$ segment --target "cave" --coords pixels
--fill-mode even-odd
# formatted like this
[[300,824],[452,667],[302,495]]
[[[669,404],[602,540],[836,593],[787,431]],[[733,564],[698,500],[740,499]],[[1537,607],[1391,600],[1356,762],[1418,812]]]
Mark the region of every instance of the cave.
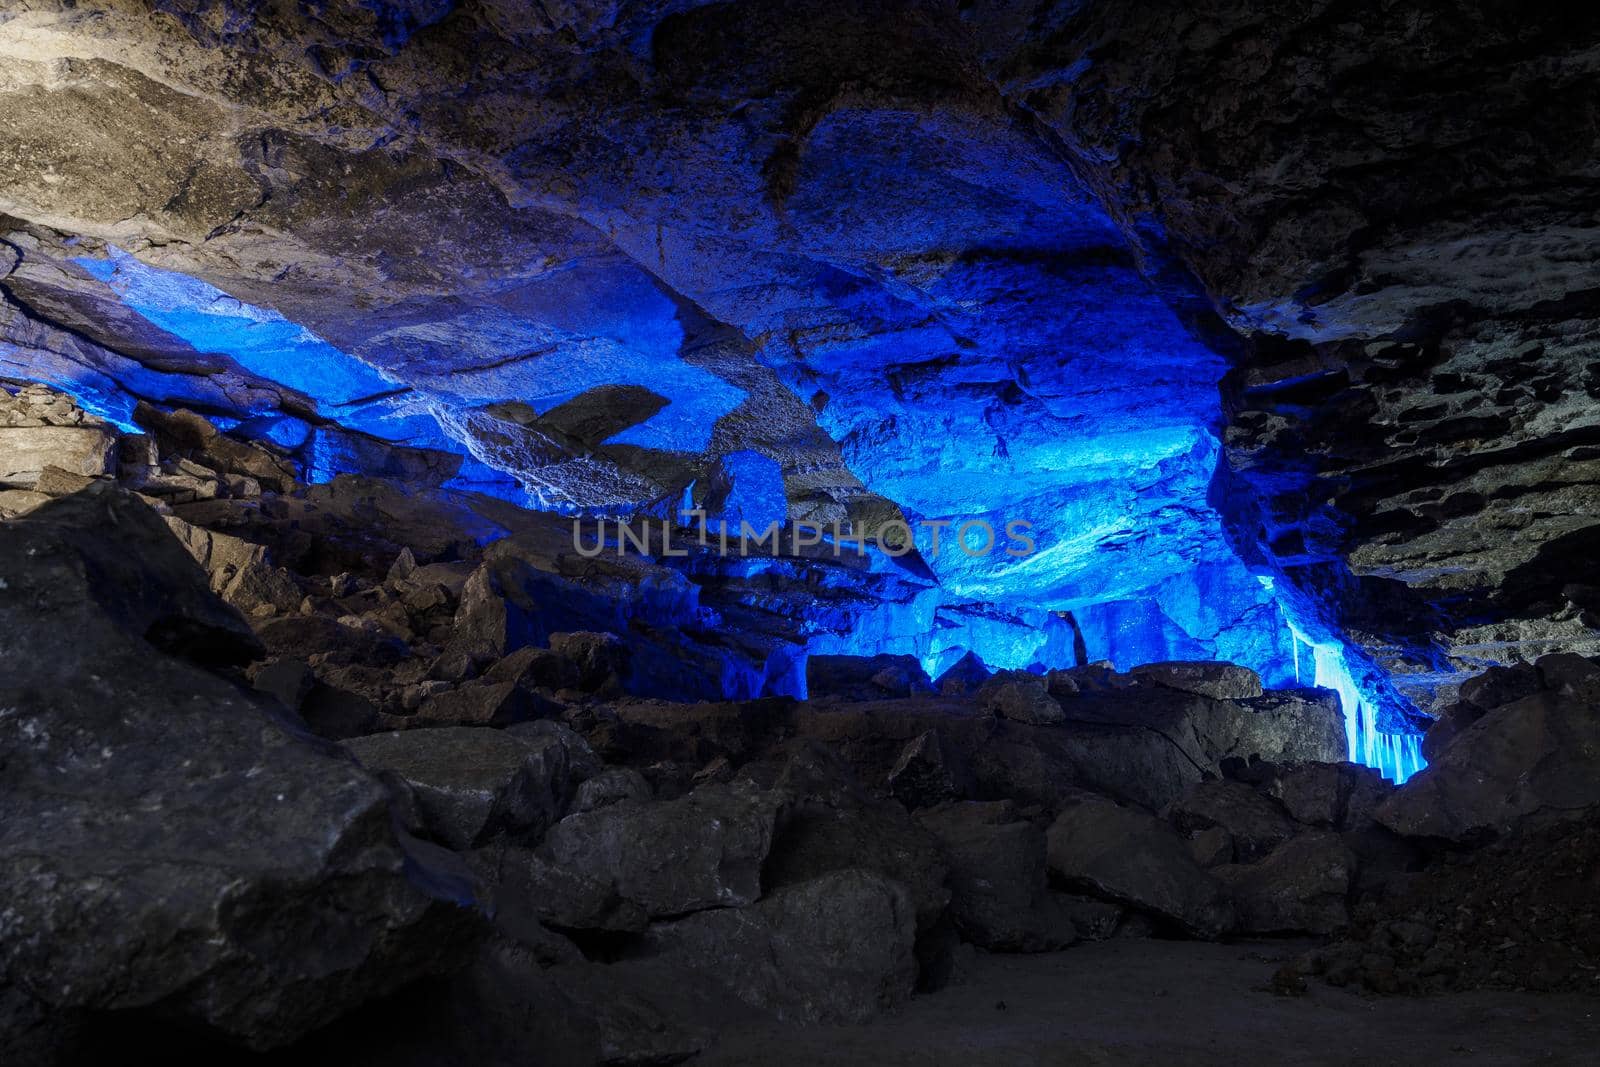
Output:
[[1600,10],[1504,3],[1163,0],[612,0],[0,0],[0,1046],[18,1067],[119,1062],[136,1046],[211,1062],[376,1065],[1219,1063],[1248,1059],[1590,1062],[1600,951]]

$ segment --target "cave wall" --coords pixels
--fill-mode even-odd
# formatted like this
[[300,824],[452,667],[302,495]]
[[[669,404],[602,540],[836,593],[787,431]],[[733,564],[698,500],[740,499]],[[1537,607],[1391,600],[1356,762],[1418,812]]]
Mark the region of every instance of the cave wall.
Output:
[[[327,470],[370,462],[365,436],[415,446],[430,479],[524,495],[541,506],[623,510],[726,503],[743,454],[776,461],[792,517],[880,522],[887,517],[1024,517],[1050,534],[1027,560],[945,553],[929,564],[955,597],[1078,609],[1100,634],[1166,632],[1159,651],[1259,657],[1282,667],[1290,624],[1312,642],[1351,642],[1351,666],[1400,729],[1409,706],[1431,707],[1480,664],[1589,645],[1593,416],[1596,16],[1506,4],[1248,3],[647,3],[540,6],[479,2],[322,4],[99,1],[33,4],[0,12],[0,210],[8,214],[0,373],[51,379],[90,399],[132,395],[316,442]],[[1229,616],[1256,620],[1226,638],[1186,606],[1207,586],[1230,589]],[[258,361],[247,338],[304,328],[307,359]]]

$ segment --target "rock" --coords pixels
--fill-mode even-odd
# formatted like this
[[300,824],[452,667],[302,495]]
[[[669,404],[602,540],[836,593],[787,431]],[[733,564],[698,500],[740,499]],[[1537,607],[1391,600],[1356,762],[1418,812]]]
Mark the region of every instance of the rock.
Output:
[[922,813],[917,819],[937,837],[950,873],[951,913],[962,938],[989,951],[1037,952],[1063,948],[1076,939],[1074,929],[1048,888],[1045,866],[1045,834],[1035,825],[1016,817],[1009,802],[970,802],[949,805]]
[[1236,854],[1234,840],[1231,834],[1221,826],[1214,825],[1207,828],[1190,831],[1187,842],[1191,854],[1199,865],[1208,870],[1221,864],[1233,862]]
[[1600,802],[1600,717],[1594,706],[1543,692],[1490,710],[1454,740],[1437,761],[1414,776],[1377,808],[1377,821],[1402,836],[1438,838],[1461,843],[1478,842],[1529,823],[1585,819]]
[[971,789],[971,775],[958,753],[945,743],[937,731],[930,729],[907,743],[890,771],[887,779],[891,794],[909,809],[927,807],[965,795]]
[[536,747],[549,743],[558,744],[564,751],[571,780],[574,786],[600,774],[606,769],[586,739],[564,724],[549,720],[515,723],[503,731]]
[[933,686],[915,656],[880,655],[871,657],[836,655],[812,655],[806,659],[806,694],[812,699],[836,699],[858,701],[910,696],[915,693],[932,692]]
[[1053,892],[1056,903],[1062,914],[1072,925],[1077,936],[1086,941],[1106,940],[1116,935],[1124,920],[1131,913],[1123,906],[1088,896],[1062,892]]
[[392,772],[405,782],[414,796],[429,835],[454,849],[466,849],[500,832],[534,842],[560,815],[564,802],[567,770],[564,749],[552,742],[539,747],[497,730],[448,727],[394,732],[350,739],[344,744],[368,770]]
[[1106,802],[1087,801],[1066,808],[1047,832],[1047,864],[1051,875],[1069,887],[1087,890],[1098,896],[1145,910],[1197,937],[1215,939],[1231,927],[1233,916],[1221,883],[1199,867],[1180,837],[1160,819]]
[[1136,666],[1129,672],[1133,677],[1170,688],[1199,695],[1226,700],[1261,697],[1264,692],[1259,675],[1248,668],[1229,663],[1201,662],[1163,662]]
[[0,643],[7,651],[0,691],[0,890],[7,900],[0,972],[23,987],[52,1018],[148,1009],[257,1050],[284,1044],[450,961],[456,946],[468,942],[455,909],[436,904],[406,879],[407,857],[393,831],[386,792],[377,780],[272,714],[270,703],[179,658],[231,661],[254,642],[235,614],[210,593],[205,576],[148,506],[115,491],[67,498],[0,527]]
[[610,768],[589,778],[579,786],[571,810],[575,813],[587,812],[625,801],[647,801],[651,799],[652,791],[649,784],[642,774],[630,768]]
[[303,661],[295,659],[278,659],[264,665],[255,672],[253,683],[257,690],[271,695],[292,710],[298,710],[316,683],[315,676]]
[[32,488],[36,492],[50,496],[65,496],[85,490],[96,484],[96,477],[68,471],[54,465],[43,468]]
[[[181,658],[207,665],[240,665],[259,658],[262,646],[238,612],[218,600],[207,588],[206,578],[154,511],[133,495],[106,487],[53,501],[9,525],[32,543],[61,545],[57,551],[77,552],[95,563],[95,580],[84,593],[116,624]],[[110,551],[109,545],[120,545],[127,554]]]
[[1471,705],[1481,712],[1533,695],[1543,685],[1540,669],[1530,664],[1514,664],[1507,666],[1492,666],[1482,673],[1463,682],[1458,691],[1458,699],[1463,703]]
[[1212,873],[1226,885],[1234,906],[1237,933],[1252,935],[1296,933],[1331,934],[1349,923],[1348,905],[1358,862],[1337,833],[1308,833],[1289,839],[1258,863],[1217,866]]
[[481,565],[465,582],[454,619],[450,642],[441,658],[443,677],[456,682],[475,675],[483,668],[521,647],[536,643],[540,631],[534,617],[538,609],[528,598],[522,587],[530,569],[526,563],[513,557]]
[[183,409],[165,412],[141,401],[134,413],[135,422],[147,429],[164,457],[176,455],[203,465],[208,471],[249,477],[259,485],[278,493],[287,493],[296,485],[293,463],[257,444],[233,439],[219,432],[207,418]]
[[1554,693],[1564,699],[1591,706],[1600,704],[1600,664],[1593,659],[1572,653],[1557,653],[1538,658],[1535,664],[1543,689]]
[[1185,796],[1169,806],[1164,815],[1181,834],[1188,838],[1210,828],[1220,828],[1226,832],[1233,848],[1233,855],[1227,858],[1242,863],[1249,863],[1261,858],[1296,833],[1295,825],[1278,804],[1243,783],[1221,780],[1208,780],[1196,784]]
[[404,582],[413,576],[418,567],[414,552],[408,547],[403,547],[391,565],[386,575],[385,581],[393,586]]
[[476,681],[436,692],[423,698],[416,714],[417,721],[431,725],[472,726],[508,725],[536,713],[540,706],[514,682]]
[[869,870],[844,869],[777,890],[753,908],[712,910],[651,928],[648,938],[650,950],[716,982],[745,1004],[771,1012],[779,1020],[812,1023],[861,1023],[909,998],[918,973],[914,951],[917,917],[905,888]]
[[1059,700],[1063,698],[1069,698],[1081,692],[1083,688],[1079,675],[1072,671],[1062,670],[1052,670],[1046,673],[1046,685],[1051,695]]
[[299,709],[302,718],[316,735],[331,741],[342,741],[371,733],[379,726],[379,708],[366,696],[338,686],[318,683],[312,687]]
[[741,907],[761,898],[762,866],[771,851],[784,801],[780,797],[737,783],[705,785],[678,799],[645,803],[626,801],[595,810],[569,815],[552,828],[537,853],[541,860],[588,882],[595,911],[603,911],[610,896],[633,904],[654,917],[677,916],[708,908]]
[[515,683],[520,690],[539,688],[555,690],[572,686],[579,681],[579,672],[572,660],[552,649],[530,648],[518,650],[498,661],[484,673],[485,681],[497,683]]
[[622,640],[613,633],[579,631],[550,634],[550,650],[570,663],[576,670],[575,685],[587,691],[600,690],[611,680],[624,676],[628,668],[628,650]]
[[936,839],[895,801],[881,801],[866,792],[832,751],[819,745],[804,743],[794,746],[772,789],[788,801],[786,815],[765,870],[768,886],[796,885],[837,869],[860,868],[875,871],[903,886],[910,894],[920,930],[929,930],[939,921],[950,899],[943,859]]
[[34,489],[46,469],[53,467],[72,474],[93,478],[104,476],[115,471],[115,436],[107,427],[38,426],[34,427],[0,426],[0,488]]
[[1347,763],[1328,763],[1309,762],[1282,767],[1271,789],[1290,816],[1304,825],[1341,830],[1358,830],[1370,825],[1378,805],[1393,792],[1394,786],[1376,770]]
[[975,653],[968,652],[941,675],[934,684],[936,689],[942,694],[948,696],[959,696],[974,693],[991,677],[991,673]]
[[1051,725],[1064,721],[1066,716],[1059,703],[1050,693],[1043,678],[1022,671],[1006,671],[995,675],[978,690],[977,699],[980,707],[989,712],[1028,725]]
[[526,938],[528,924],[544,924],[560,930],[639,934],[649,926],[650,915],[640,903],[623,897],[615,884],[600,880],[566,863],[554,862],[533,849],[497,842],[472,854],[471,863],[483,883],[498,927],[513,937]]

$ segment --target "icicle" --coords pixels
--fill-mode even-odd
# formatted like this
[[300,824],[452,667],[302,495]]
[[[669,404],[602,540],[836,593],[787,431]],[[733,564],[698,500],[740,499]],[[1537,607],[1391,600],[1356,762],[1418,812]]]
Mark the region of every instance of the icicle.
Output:
[[1311,650],[1314,669],[1313,685],[1334,690],[1338,695],[1344,720],[1348,760],[1377,769],[1386,777],[1399,784],[1426,766],[1420,747],[1420,734],[1394,734],[1382,732],[1378,724],[1378,709],[1375,702],[1364,696],[1347,664],[1343,650],[1337,644],[1313,642],[1291,627],[1295,647],[1296,677],[1299,678],[1299,647],[1302,642]]

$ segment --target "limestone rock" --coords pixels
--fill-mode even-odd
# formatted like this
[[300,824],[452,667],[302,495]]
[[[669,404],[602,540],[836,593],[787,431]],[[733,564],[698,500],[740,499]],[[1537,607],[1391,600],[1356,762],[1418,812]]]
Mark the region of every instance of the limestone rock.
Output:
[[1438,761],[1414,776],[1377,809],[1377,821],[1404,836],[1473,842],[1511,831],[1524,823],[1582,819],[1600,803],[1600,772],[1595,761],[1600,749],[1600,716],[1593,705],[1543,692],[1490,710],[1453,740]]
[[1032,823],[1016,818],[1008,802],[970,802],[949,805],[920,814],[918,818],[938,839],[950,871],[951,915],[964,939],[990,951],[1039,952],[1064,947],[1076,939],[1076,932],[1046,884],[1044,832]]
[[976,697],[981,707],[1007,719],[1035,726],[1055,724],[1064,721],[1066,716],[1059,703],[1051,694],[1043,678],[1026,672],[1008,671],[996,675],[980,687]]
[[1238,699],[1259,697],[1263,695],[1261,680],[1255,671],[1234,664],[1205,662],[1165,662],[1135,666],[1130,673],[1136,678],[1167,687],[1218,699]]
[[650,948],[673,961],[712,978],[744,1003],[772,1012],[778,1019],[818,1023],[861,1022],[908,999],[916,978],[915,911],[904,887],[868,870],[842,869],[778,890],[752,908],[708,911],[650,929]]
[[115,436],[106,427],[44,426],[30,427],[0,426],[0,488],[33,489],[46,468],[54,467],[80,476],[97,477],[114,472]]
[[1227,833],[1233,852],[1232,858],[1244,864],[1259,859],[1296,834],[1297,827],[1279,805],[1253,788],[1242,783],[1223,780],[1209,780],[1198,783],[1184,796],[1168,807],[1164,816],[1186,837],[1208,829],[1219,828]]
[[591,811],[569,815],[552,828],[537,852],[540,860],[587,880],[600,903],[613,896],[638,906],[651,916],[676,916],[708,908],[738,907],[755,902],[762,893],[762,867],[772,847],[783,803],[781,798],[736,784],[703,786],[676,800],[645,802],[625,801]]
[[1182,840],[1167,824],[1151,816],[1105,802],[1089,801],[1066,808],[1051,826],[1047,835],[1047,861],[1050,874],[1068,886],[1086,889],[1105,899],[1139,908],[1174,924],[1196,937],[1217,938],[1231,927],[1234,918],[1221,883],[1199,867]]
[[286,1043],[448,960],[440,948],[462,941],[438,906],[406,879],[407,858],[393,832],[385,791],[374,778],[273,715],[271,705],[175,656],[225,661],[252,640],[235,615],[208,591],[205,576],[152,511],[124,494],[110,493],[59,500],[0,528],[0,643],[7,648],[7,668],[0,675],[0,812],[0,883],[9,905],[0,969],[53,1014],[153,1008],[257,1049]]
[[392,772],[405,782],[415,797],[430,835],[453,848],[465,849],[498,832],[536,840],[561,814],[567,769],[564,750],[554,742],[538,747],[497,730],[449,727],[403,731],[353,738],[344,744],[368,770]]
[[1234,907],[1237,932],[1254,935],[1296,933],[1330,934],[1349,924],[1349,900],[1356,876],[1357,858],[1336,833],[1302,834],[1284,842],[1257,863],[1224,865],[1211,872],[1226,885]]

